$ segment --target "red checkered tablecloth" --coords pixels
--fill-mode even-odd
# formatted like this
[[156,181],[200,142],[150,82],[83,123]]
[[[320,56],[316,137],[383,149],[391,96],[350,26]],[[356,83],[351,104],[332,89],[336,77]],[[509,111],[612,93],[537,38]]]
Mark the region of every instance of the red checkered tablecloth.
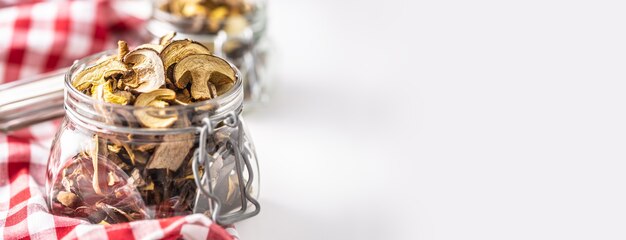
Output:
[[[201,214],[155,220],[148,220],[112,225],[94,225],[80,220],[51,215],[44,198],[45,173],[50,145],[54,134],[59,124],[59,120],[39,124],[8,134],[0,134],[0,239],[179,239],[237,239],[237,234],[234,228],[223,228]],[[142,20],[115,11],[110,1],[48,1],[0,0],[0,83],[5,83],[68,66],[76,59],[113,47],[115,40],[127,33],[135,33]]]

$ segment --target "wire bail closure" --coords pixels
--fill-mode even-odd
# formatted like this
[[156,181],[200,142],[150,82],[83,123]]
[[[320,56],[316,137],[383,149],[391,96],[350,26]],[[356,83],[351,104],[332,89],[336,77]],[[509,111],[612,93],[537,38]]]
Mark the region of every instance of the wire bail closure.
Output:
[[[241,208],[236,212],[220,214],[223,204],[219,198],[214,192],[210,168],[212,164],[224,150],[219,148],[212,156],[207,151],[207,143],[215,132],[213,123],[208,116],[201,120],[203,124],[199,129],[199,145],[194,154],[194,158],[192,161],[192,170],[195,182],[198,189],[196,196],[194,208],[194,213],[201,213],[206,214],[207,208],[210,215],[211,219],[222,225],[228,225],[254,216],[258,214],[260,210],[260,205],[256,199],[250,195],[251,185],[254,179],[254,176],[250,162],[250,154],[248,149],[243,146],[243,126],[234,112],[230,112],[223,121],[224,125],[228,127],[237,128],[238,133],[236,139],[228,138],[227,146],[234,150],[235,158],[235,166],[234,173],[237,177],[239,189],[241,196]],[[248,213],[247,210],[249,204],[254,205],[254,210]],[[248,179],[244,181],[244,166],[247,171]],[[200,174],[200,166],[203,166],[204,172]]]

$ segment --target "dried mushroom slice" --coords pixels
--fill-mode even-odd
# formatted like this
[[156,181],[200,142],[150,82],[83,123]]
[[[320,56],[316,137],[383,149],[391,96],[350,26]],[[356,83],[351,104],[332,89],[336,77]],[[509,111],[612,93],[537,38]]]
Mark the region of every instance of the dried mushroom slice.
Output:
[[184,17],[189,17],[206,16],[208,11],[206,7],[199,3],[192,3],[188,4],[185,4],[181,10],[181,15]]
[[232,15],[234,16],[229,16],[226,20],[224,30],[229,34],[234,35],[242,33],[246,28],[249,24],[247,19],[243,16],[241,15]]
[[183,10],[186,5],[192,4],[196,4],[202,2],[201,0],[171,0],[173,1],[169,1],[168,7],[170,12],[171,13],[177,16],[183,16],[182,13]]
[[113,91],[112,82],[113,81],[109,80],[101,84],[95,85],[92,88],[92,98],[106,102],[111,103],[123,105],[127,105],[132,98],[132,93],[130,96],[122,92],[114,93]]
[[176,103],[180,105],[187,105],[191,103],[192,102],[191,95],[187,89],[186,88],[179,91],[177,91],[175,102]]
[[92,186],[95,193],[99,195],[104,195],[104,194],[100,186],[100,179],[101,173],[98,168],[99,164],[99,160],[100,156],[106,156],[108,151],[108,146],[107,148],[106,140],[98,137],[98,135],[94,135],[92,139],[91,148],[88,154],[91,158],[93,167],[92,180]]
[[222,23],[226,17],[229,13],[229,11],[227,7],[223,6],[216,8],[210,12],[210,13],[207,17],[207,22],[208,28],[210,32],[214,32],[218,31]]
[[164,108],[170,105],[168,104],[170,103],[160,100],[155,100],[151,102],[146,106],[161,108]]
[[149,92],[140,94],[136,99],[135,102],[135,106],[141,107],[148,106],[152,101],[159,100],[174,100],[175,98],[176,93],[172,90],[168,89],[159,89]]
[[126,74],[130,69],[123,63],[117,60],[115,56],[111,56],[104,59],[95,65],[87,68],[78,73],[72,82],[72,86],[74,86],[78,91],[83,91],[91,87],[92,85],[101,83],[105,81],[105,79],[117,74]]
[[[204,100],[216,97],[212,90],[216,91],[216,95],[221,95],[231,89],[235,82],[235,72],[229,63],[222,59],[211,55],[203,54],[194,54],[186,57],[177,64],[174,70],[174,78],[177,83],[184,83],[191,82],[191,95],[196,100]],[[212,89],[214,85],[215,89]]]
[[167,128],[173,125],[177,119],[177,117],[173,115],[168,117],[157,117],[152,114],[149,113],[144,110],[138,110],[134,112],[136,113],[137,118],[142,125],[149,128]]
[[173,72],[175,65],[182,59],[191,54],[209,54],[211,53],[206,47],[199,43],[189,40],[175,40],[165,47],[160,54],[163,64],[164,68],[166,71],[166,77],[172,82],[180,89],[185,88],[187,83],[179,83],[174,81]]
[[127,104],[132,104],[134,102],[135,96],[131,93],[127,91],[118,91],[113,93],[114,95],[124,99],[127,101]]
[[136,49],[126,54],[123,60],[126,64],[132,65],[132,69],[135,76],[138,79],[139,85],[135,88],[131,90],[144,93],[152,91],[159,88],[165,84],[165,74],[162,62],[158,52],[154,50],[146,48]]
[[171,32],[163,36],[159,39],[159,45],[164,46],[168,45],[173,40],[176,35],[176,32]]
[[164,46],[163,45],[147,43],[145,44],[143,44],[136,47],[136,49],[150,49],[156,51],[158,53],[159,53],[163,50]]
[[117,60],[121,61],[129,52],[129,49],[127,43],[124,41],[120,41],[122,40],[118,41],[118,53]]
[[176,115],[160,114],[154,114],[158,111],[155,111],[156,108],[162,108],[170,105],[164,101],[171,101],[175,99],[176,94],[173,90],[167,89],[159,89],[146,93],[142,93],[136,98],[134,106],[141,107],[153,107],[151,108],[134,110],[134,114],[142,125],[151,128],[165,128],[169,127],[176,122],[178,118]]

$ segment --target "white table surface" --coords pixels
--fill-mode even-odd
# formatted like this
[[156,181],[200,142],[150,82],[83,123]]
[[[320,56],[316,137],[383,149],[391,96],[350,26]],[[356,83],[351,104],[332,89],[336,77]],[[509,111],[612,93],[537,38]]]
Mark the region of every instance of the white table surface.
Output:
[[624,1],[570,1],[544,0],[510,1],[399,1],[271,0],[270,26],[280,57],[271,102],[246,116],[260,157],[262,185],[261,195],[262,213],[238,225],[242,239],[626,239],[626,15]]

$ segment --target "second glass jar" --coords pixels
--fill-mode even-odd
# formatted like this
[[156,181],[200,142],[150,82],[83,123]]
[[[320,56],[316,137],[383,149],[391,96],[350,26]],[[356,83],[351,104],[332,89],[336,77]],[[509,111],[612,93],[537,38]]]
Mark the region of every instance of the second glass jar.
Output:
[[224,57],[238,67],[242,74],[244,93],[246,105],[252,105],[265,100],[270,79],[269,66],[270,45],[266,32],[267,21],[266,8],[266,2],[259,0],[220,0],[198,1],[174,0],[156,0],[153,4],[153,13],[146,25],[149,38],[154,41],[170,32],[177,32],[175,39],[192,39],[204,45],[213,51],[215,55]]

